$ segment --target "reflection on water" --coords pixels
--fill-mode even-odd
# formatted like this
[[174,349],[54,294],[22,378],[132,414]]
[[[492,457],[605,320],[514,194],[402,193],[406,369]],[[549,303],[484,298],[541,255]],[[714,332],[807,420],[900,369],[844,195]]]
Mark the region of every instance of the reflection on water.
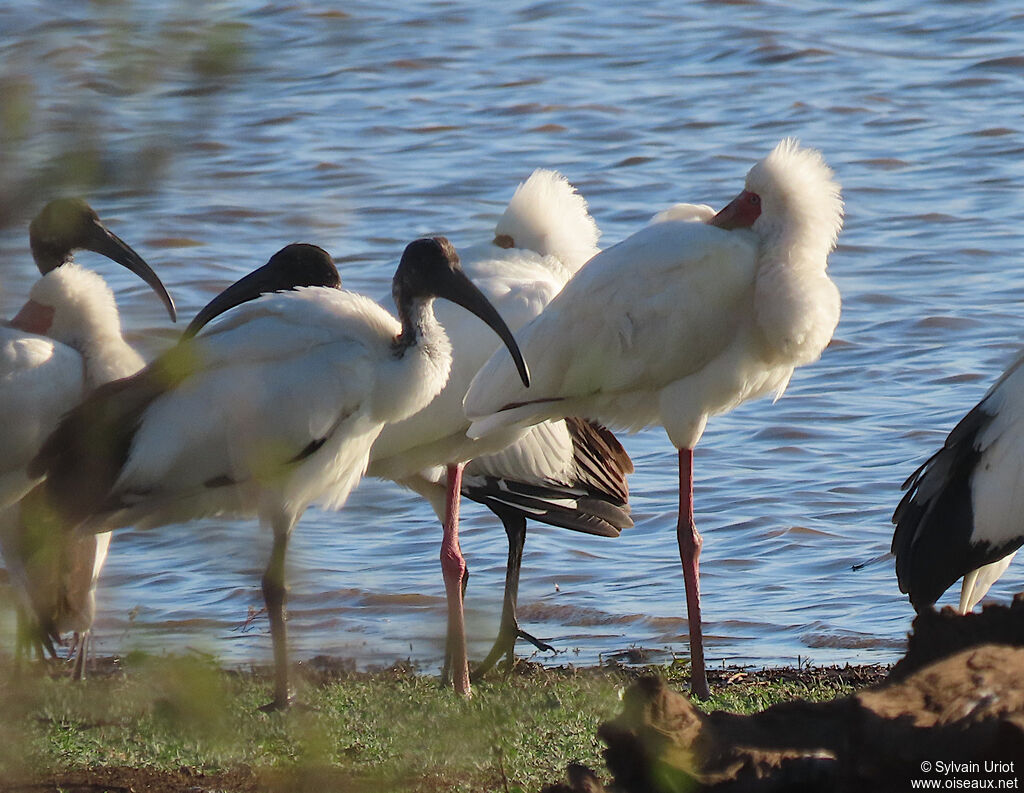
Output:
[[[985,391],[1020,343],[1022,286],[1022,36],[1013,2],[914,4],[889,0],[816,6],[814,14],[768,2],[686,4],[656,1],[635,9],[526,2],[504,4],[412,2],[391,9],[352,3],[342,14],[318,3],[218,4],[203,21],[189,3],[9,4],[0,9],[0,108],[3,200],[0,209],[0,279],[5,316],[17,310],[33,279],[25,232],[27,220],[59,185],[86,193],[105,219],[160,271],[186,317],[222,286],[291,241],[316,241],[337,256],[347,288],[384,295],[399,252],[411,237],[441,232],[460,246],[485,239],[516,184],[538,166],[558,168],[579,186],[611,245],[671,203],[686,200],[719,204],[734,195],[748,166],[787,134],[823,149],[844,185],[848,222],[830,266],[845,299],[838,334],[820,362],[797,372],[784,399],[751,403],[712,421],[696,453],[696,509],[706,540],[701,563],[710,661],[887,661],[897,656],[912,614],[887,560],[850,571],[888,548],[899,484]],[[298,656],[332,653],[375,664],[409,656],[430,665],[441,657],[444,611],[438,556],[440,530],[426,504],[388,482],[365,481],[338,515],[311,510],[297,530],[291,555],[293,639]],[[524,626],[566,651],[555,660],[586,663],[639,644],[666,653],[686,651],[682,587],[675,541],[675,455],[660,429],[624,439],[638,467],[632,483],[635,527],[614,541],[539,527],[528,536],[520,601]],[[100,651],[201,647],[234,662],[269,656],[258,585],[270,541],[252,522],[210,521],[148,532],[123,531],[116,538],[100,595]],[[471,571],[467,606],[473,655],[483,654],[496,628],[505,553],[503,531],[487,514],[467,504],[463,542]],[[175,335],[144,285],[85,254],[116,289],[133,341],[152,353]],[[1024,566],[1017,563],[992,593],[1002,600],[1024,585]]]

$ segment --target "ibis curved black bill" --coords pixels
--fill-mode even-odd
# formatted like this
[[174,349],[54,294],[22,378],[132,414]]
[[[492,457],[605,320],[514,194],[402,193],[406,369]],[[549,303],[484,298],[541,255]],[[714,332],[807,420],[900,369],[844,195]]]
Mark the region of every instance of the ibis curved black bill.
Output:
[[460,268],[450,272],[450,276],[437,286],[436,295],[456,303],[474,314],[487,324],[499,337],[509,350],[524,386],[529,388],[530,382],[529,370],[511,331],[498,312],[483,293],[478,289]]
[[177,317],[174,302],[160,279],[148,264],[128,245],[99,222],[95,222],[92,226],[83,247],[117,262],[137,275],[148,284],[164,304],[173,322]]
[[207,324],[221,314],[237,306],[266,294],[310,286],[317,286],[341,289],[341,279],[332,257],[324,250],[315,245],[296,243],[287,246],[274,254],[268,262],[223,290],[199,311],[182,334],[182,339],[192,338]]

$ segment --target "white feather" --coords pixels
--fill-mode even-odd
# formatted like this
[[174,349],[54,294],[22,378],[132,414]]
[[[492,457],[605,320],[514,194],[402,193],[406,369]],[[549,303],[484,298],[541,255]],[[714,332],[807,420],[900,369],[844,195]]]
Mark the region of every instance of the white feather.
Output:
[[29,300],[53,311],[52,324],[46,336],[27,333],[14,327],[0,327],[0,509],[18,501],[35,483],[25,475],[24,469],[64,413],[80,401],[86,393],[100,384],[132,374],[142,366],[144,360],[123,340],[118,312],[112,291],[99,275],[74,263],[68,263],[48,273],[37,281],[30,292]]
[[970,541],[1000,546],[1024,535],[1024,457],[1024,368],[1024,356],[1013,364],[992,387],[980,403],[980,408],[994,417],[978,437],[975,446],[981,454],[971,475],[971,493],[975,520]]
[[[443,386],[451,356],[443,337],[418,346],[416,353],[396,359],[391,345],[401,328],[395,319],[369,299],[353,293],[322,287],[268,296],[232,311],[230,320],[195,338],[196,373],[160,397],[144,412],[128,458],[114,487],[115,493],[145,493],[129,519],[149,525],[181,519],[183,512],[251,515],[262,511],[265,493],[285,503],[289,512],[298,516],[311,502],[338,509],[364,471],[370,446],[387,420],[404,417],[424,404]],[[296,466],[292,461],[311,445],[327,439],[324,445]]]
[[576,274],[547,308],[516,335],[532,371],[531,389],[525,390],[500,356],[494,356],[475,377],[464,402],[467,415],[474,421],[469,434],[477,438],[500,428],[563,415],[585,415],[628,431],[660,423],[678,448],[693,448],[710,416],[765,393],[781,394],[796,366],[816,360],[828,342],[839,318],[839,294],[825,272],[826,256],[833,247],[841,224],[842,206],[833,176],[818,154],[786,140],[750,171],[745,188],[761,196],[762,212],[750,230],[726,231],[689,220],[662,219],[596,256]]
[[[598,227],[588,213],[586,202],[560,173],[537,169],[516,191],[496,228],[496,239],[504,235],[515,247],[503,248],[491,243],[460,249],[460,257],[464,271],[490,300],[513,332],[541,312],[575,271],[597,252]],[[388,425],[373,446],[368,474],[404,482],[426,468],[464,461],[501,450],[523,433],[517,429],[483,441],[469,439],[465,434],[469,424],[462,407],[463,396],[474,374],[493,353],[500,357],[503,346],[476,316],[453,304],[440,304],[435,311],[451,342],[453,361],[450,376],[441,393],[422,410],[407,420]]]

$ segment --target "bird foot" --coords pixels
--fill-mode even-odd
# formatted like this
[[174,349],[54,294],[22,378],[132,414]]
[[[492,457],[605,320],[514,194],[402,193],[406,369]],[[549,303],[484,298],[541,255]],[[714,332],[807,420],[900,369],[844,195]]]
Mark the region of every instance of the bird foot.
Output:
[[291,698],[283,703],[278,703],[276,700],[259,707],[258,710],[265,713],[304,712],[311,712],[318,711],[319,709],[307,703]]
[[259,707],[258,710],[265,713],[283,712],[291,710],[311,710],[311,707],[296,700],[294,692],[290,692],[285,696],[277,696],[270,702]]
[[558,653],[557,648],[533,636],[525,631],[516,623],[513,628],[501,631],[490,653],[472,672],[470,681],[475,682],[483,678],[497,663],[503,656],[508,658],[506,672],[511,672],[514,664],[514,649],[517,639],[523,639],[529,642],[540,651]]
[[554,653],[558,652],[555,647],[542,640],[538,639],[517,626],[516,633],[517,639],[523,639],[534,645],[539,650]]

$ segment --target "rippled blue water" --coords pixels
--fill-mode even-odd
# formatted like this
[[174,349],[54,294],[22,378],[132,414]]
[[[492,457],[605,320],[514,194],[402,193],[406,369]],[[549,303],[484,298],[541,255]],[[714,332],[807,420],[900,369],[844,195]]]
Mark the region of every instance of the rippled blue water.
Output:
[[[1020,346],[1024,225],[1024,18],[1015,2],[702,2],[698,3],[408,2],[389,8],[353,2],[340,14],[327,2],[179,4],[150,1],[80,4],[23,3],[0,6],[0,86],[7,109],[27,107],[20,139],[4,141],[4,174],[32,175],[47,167],[69,139],[93,142],[92,168],[90,199],[112,226],[159,269],[186,317],[221,287],[291,241],[318,242],[337,256],[347,287],[383,295],[404,242],[420,234],[445,232],[457,246],[485,239],[516,184],[538,166],[560,169],[580,188],[610,245],[677,200],[722,204],[736,193],[750,164],[788,134],[823,150],[844,186],[848,220],[830,269],[843,294],[843,319],[822,361],[800,370],[780,402],[757,401],[712,421],[696,453],[696,517],[705,537],[702,571],[710,662],[888,662],[898,655],[912,615],[887,559],[854,574],[850,565],[887,551],[899,485],[978,399]],[[365,480],[340,514],[309,511],[297,530],[292,549],[291,634],[298,656],[337,653],[375,664],[409,656],[431,667],[440,658],[445,612],[437,557],[440,532],[426,503],[388,483]],[[524,625],[568,651],[555,661],[587,662],[632,645],[685,653],[682,583],[674,541],[676,455],[659,429],[623,439],[638,468],[631,482],[636,526],[615,542],[539,527],[527,539],[521,598]],[[270,544],[254,523],[209,522],[117,535],[100,593],[100,651],[200,647],[235,662],[270,657],[264,619],[245,626],[248,609],[262,605],[257,582]],[[497,625],[505,551],[503,531],[486,513],[467,505],[463,544],[472,572],[468,600],[472,655],[484,652]],[[15,312],[33,280],[24,223],[49,195],[30,195],[0,237],[4,313]],[[173,335],[145,287],[85,254],[114,283],[133,339],[151,351]],[[1024,564],[1017,563],[991,593],[1002,600],[1024,586]]]

